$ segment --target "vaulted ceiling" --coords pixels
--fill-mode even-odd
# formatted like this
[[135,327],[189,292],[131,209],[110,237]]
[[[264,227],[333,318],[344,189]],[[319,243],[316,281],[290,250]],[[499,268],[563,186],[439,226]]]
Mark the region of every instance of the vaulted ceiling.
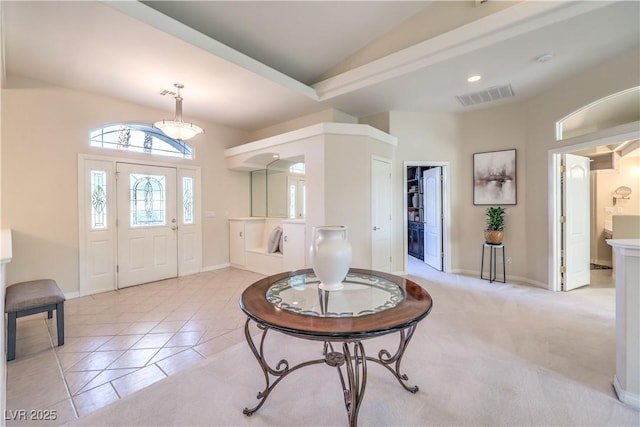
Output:
[[[61,86],[103,94],[172,112],[175,105],[170,95],[159,95],[162,90],[174,90],[173,83],[184,83],[184,116],[191,120],[201,119],[242,129],[254,130],[328,108],[337,108],[358,118],[391,110],[458,112],[524,100],[587,67],[594,66],[631,49],[639,49],[640,2],[634,1],[357,1],[303,1],[284,2],[268,1],[107,1],[59,2],[5,1],[1,3],[4,52],[4,88],[21,87],[35,84]],[[463,107],[457,97],[497,87],[511,88],[513,96]],[[467,77],[478,74],[482,80],[469,84]]]

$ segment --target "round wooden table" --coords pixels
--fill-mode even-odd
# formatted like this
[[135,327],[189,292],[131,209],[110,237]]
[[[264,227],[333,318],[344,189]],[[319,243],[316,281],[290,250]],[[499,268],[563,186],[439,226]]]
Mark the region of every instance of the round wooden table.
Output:
[[[413,393],[418,392],[418,386],[407,386],[408,376],[399,372],[402,358],[419,322],[427,316],[433,305],[432,297],[417,283],[402,277],[386,273],[361,269],[350,269],[340,290],[326,291],[318,287],[319,281],[311,269],[307,269],[268,276],[254,283],[243,292],[240,301],[240,307],[248,317],[245,326],[245,337],[264,374],[267,387],[258,394],[259,404],[253,408],[245,408],[244,414],[251,415],[260,408],[276,385],[290,373],[303,367],[321,363],[336,367],[343,387],[345,403],[350,426],[357,425],[358,412],[365,391],[367,374],[367,361],[377,363],[391,372],[405,389]],[[264,342],[270,329],[299,338],[324,342],[322,357],[291,366],[286,359],[281,359],[275,367],[269,365],[264,354]],[[362,341],[371,338],[396,332],[400,336],[398,348],[394,351],[380,350],[376,357],[366,355]],[[262,332],[254,342],[250,329],[252,320]]]

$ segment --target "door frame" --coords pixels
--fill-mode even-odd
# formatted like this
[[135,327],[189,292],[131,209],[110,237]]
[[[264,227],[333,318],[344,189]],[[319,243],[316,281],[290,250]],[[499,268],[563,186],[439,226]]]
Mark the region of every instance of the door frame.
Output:
[[442,226],[443,234],[442,250],[444,254],[443,265],[443,272],[448,273],[451,271],[450,263],[451,257],[449,241],[450,241],[450,202],[449,187],[450,161],[425,161],[403,160],[402,184],[403,204],[403,218],[402,222],[403,226],[403,268],[405,275],[408,271],[408,218],[406,212],[406,207],[408,203],[407,168],[412,166],[435,167],[442,167],[442,174],[443,178],[442,189],[442,206],[443,222]]
[[[116,266],[117,262],[117,229],[115,225],[116,214],[115,209],[116,204],[115,193],[115,179],[116,163],[130,163],[144,165],[175,168],[177,173],[176,198],[177,215],[179,219],[178,238],[178,277],[196,273],[202,271],[202,183],[200,166],[125,157],[107,156],[87,154],[78,154],[78,227],[79,233],[78,237],[79,275],[79,295],[83,296],[106,291],[118,289]],[[87,245],[87,219],[86,210],[87,196],[86,191],[87,185],[87,163],[93,161],[110,164],[113,175],[112,180],[112,200],[108,208],[112,213],[111,220],[113,224],[108,229],[110,241],[113,243],[112,288],[94,291],[89,288],[89,281],[87,267],[88,258]],[[195,227],[182,227],[183,201],[180,192],[182,187],[180,181],[185,176],[193,177],[195,181],[194,205]],[[192,254],[193,262],[189,263],[187,259],[183,256],[186,251],[183,234],[188,228],[196,237],[194,254]]]
[[428,215],[428,201],[432,197],[428,197],[427,186],[427,180],[425,177],[428,175],[434,175],[438,177],[439,182],[435,185],[440,187],[436,192],[437,194],[439,190],[439,201],[435,202],[439,205],[439,211],[435,214],[440,216],[439,232],[440,236],[439,249],[440,254],[435,256],[436,261],[435,262],[439,264],[439,268],[436,267],[429,262],[427,255],[428,239],[427,237],[432,227],[430,223],[424,222],[423,238],[423,260],[426,264],[439,271],[443,271],[444,267],[444,260],[442,255],[444,251],[443,246],[444,235],[443,232],[444,228],[443,219],[443,212],[442,203],[443,199],[442,195],[443,179],[443,168],[439,166],[435,166],[422,171],[423,199],[424,217],[420,219],[427,221]]
[[548,290],[555,291],[562,291],[560,271],[562,265],[561,258],[561,249],[562,241],[560,217],[562,211],[561,196],[562,192],[560,174],[561,155],[604,145],[640,138],[640,129],[638,129],[638,121],[630,124],[607,129],[600,131],[563,140],[558,142],[568,145],[548,150],[549,181],[548,204],[549,244],[549,251]]

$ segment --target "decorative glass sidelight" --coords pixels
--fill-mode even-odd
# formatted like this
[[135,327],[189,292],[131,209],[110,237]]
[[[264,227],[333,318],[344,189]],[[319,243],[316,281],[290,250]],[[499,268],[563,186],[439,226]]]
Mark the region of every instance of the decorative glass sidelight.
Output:
[[107,176],[106,171],[98,170],[90,170],[91,182],[90,186],[91,196],[91,229],[107,229],[107,182],[106,180]]
[[194,212],[193,189],[193,177],[183,177],[182,181],[183,187],[183,224],[194,224]]
[[130,203],[131,227],[138,227],[166,225],[166,178],[162,175],[154,175],[130,174],[130,190],[131,198]]

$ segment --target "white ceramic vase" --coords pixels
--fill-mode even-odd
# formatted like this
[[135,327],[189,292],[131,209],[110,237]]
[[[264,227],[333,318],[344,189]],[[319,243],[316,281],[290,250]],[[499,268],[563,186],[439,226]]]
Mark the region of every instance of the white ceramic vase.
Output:
[[310,255],[313,271],[320,281],[319,287],[326,291],[338,290],[343,287],[343,281],[347,274],[350,266],[352,255],[352,248],[347,238],[347,228],[344,226],[318,226],[313,228],[313,238],[310,250]]

